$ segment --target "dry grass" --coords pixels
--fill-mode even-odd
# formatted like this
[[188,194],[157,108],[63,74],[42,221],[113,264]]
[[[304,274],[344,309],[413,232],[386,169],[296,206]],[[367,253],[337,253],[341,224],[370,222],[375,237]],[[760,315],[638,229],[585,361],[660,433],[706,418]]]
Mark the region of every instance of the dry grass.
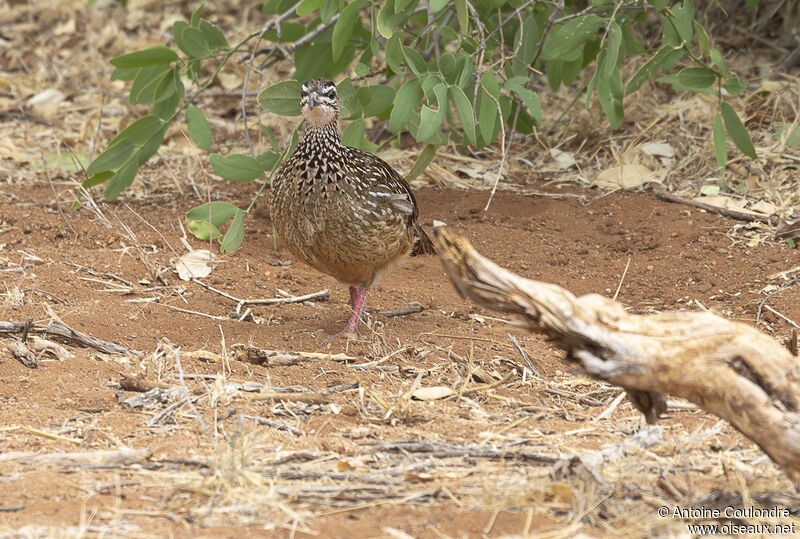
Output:
[[[154,399],[136,408],[146,426],[138,433],[97,432],[90,423],[49,432],[96,448],[146,447],[149,433],[190,433],[197,440],[194,452],[179,460],[159,454],[150,459],[109,466],[84,465],[76,482],[86,493],[111,490],[119,499],[73,529],[59,530],[37,526],[0,532],[34,536],[80,536],[90,533],[147,535],[147,529],[127,523],[129,518],[167,519],[188,532],[195,526],[256,525],[268,530],[313,532],[314,522],[332,512],[400,504],[509,509],[531,507],[561,523],[564,537],[589,524],[598,533],[647,536],[685,533],[685,521],[657,517],[660,505],[726,504],[731,494],[742,504],[780,505],[800,512],[800,500],[789,481],[756,449],[729,444],[733,433],[725,423],[712,424],[687,404],[672,413],[688,421],[643,429],[640,415],[611,387],[560,371],[534,377],[511,348],[478,357],[469,349],[469,335],[459,335],[449,351],[431,344],[412,349],[386,339],[378,323],[364,333],[364,352],[354,360],[337,362],[337,370],[351,374],[354,387],[329,394],[309,387],[284,399],[255,400],[258,394],[281,389],[233,378],[223,365],[212,379],[180,377],[174,344],[166,342],[140,357],[117,359],[132,373],[169,388],[151,390]],[[0,179],[24,185],[41,166],[40,148],[45,149],[61,201],[71,200],[82,174],[74,170],[73,157],[85,163],[142,109],[126,104],[125,83],[109,83],[108,57],[164,41],[164,33],[184,6],[130,1],[128,13],[112,3],[88,10],[85,2],[1,3],[0,27],[15,29],[4,37],[5,74],[0,74],[0,111],[16,111],[38,95],[22,117],[5,118],[0,125]],[[704,96],[678,95],[649,83],[627,105],[623,129],[613,133],[600,118],[596,103],[589,112],[577,106],[556,122],[573,97],[569,92],[541,92],[548,130],[526,139],[513,138],[501,188],[536,195],[532,180],[592,185],[599,173],[621,163],[645,165],[671,190],[694,195],[717,178],[710,133],[714,102]],[[727,181],[747,207],[767,200],[779,215],[800,204],[797,176],[800,148],[788,148],[777,134],[781,122],[797,125],[800,81],[796,71],[767,78],[751,71],[746,57],[729,60],[749,81],[748,93],[730,100],[746,122],[762,159],[752,161],[734,153]],[[127,195],[163,204],[178,195],[205,201],[204,170],[179,127],[172,127],[159,154],[144,167]],[[500,158],[498,146],[468,155],[443,147],[434,164],[418,182],[457,188],[491,189]],[[226,118],[230,109],[236,110],[244,65],[233,63],[205,102],[220,150],[246,148],[241,124]],[[464,423],[486,425],[476,438],[446,445],[423,437],[425,423],[450,422],[459,433]],[[257,12],[249,2],[235,2],[217,21],[227,33],[244,34],[255,25]],[[356,414],[358,428],[309,427],[308,418]],[[442,400],[420,401],[411,395],[422,386],[448,386],[455,394]],[[653,158],[640,150],[644,142],[667,142],[675,151],[675,158]],[[389,152],[386,158],[403,171],[411,168],[417,149]],[[251,78],[252,91],[289,73],[289,64]],[[3,290],[2,307],[18,306],[25,296],[16,287]],[[562,170],[550,153],[555,148],[572,155],[577,165]],[[156,280],[163,267],[150,264],[131,236],[134,252]],[[403,446],[400,435],[406,427],[419,435],[419,446]],[[306,449],[302,444],[319,436],[324,431],[329,449]],[[374,440],[374,425],[392,427],[393,440]],[[121,502],[130,484],[144,497],[132,506]],[[709,477],[725,477],[742,494],[712,490],[721,484]],[[286,125],[265,114],[261,120],[287,136]],[[234,358],[236,350],[222,340],[215,354]],[[468,391],[506,378],[515,367],[518,371],[499,387]],[[118,225],[95,205],[94,218]],[[225,199],[225,185],[217,182],[213,197]],[[25,456],[2,455],[0,462],[16,462]],[[118,481],[107,484],[109,469],[118,474]],[[292,400],[295,395],[315,395],[315,399]],[[264,439],[258,424],[271,427]],[[602,193],[586,190],[586,200]]]

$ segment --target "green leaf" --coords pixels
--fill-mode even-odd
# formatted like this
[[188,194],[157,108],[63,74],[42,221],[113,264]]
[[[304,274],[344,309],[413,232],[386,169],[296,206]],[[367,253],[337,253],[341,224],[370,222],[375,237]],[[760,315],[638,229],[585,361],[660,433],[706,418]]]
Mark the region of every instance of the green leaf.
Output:
[[309,14],[317,10],[321,7],[325,0],[302,0],[298,6],[295,13],[299,16],[304,16]]
[[689,87],[680,82],[677,75],[671,74],[669,75],[663,76],[656,79],[657,82],[669,84],[677,91],[691,91],[708,95],[712,95],[715,93],[713,88],[709,87],[705,88],[701,88]]
[[731,73],[724,81],[723,86],[731,95],[737,95],[743,93],[746,89],[746,85],[744,81],[735,73]]
[[210,55],[209,45],[202,31],[192,27],[187,27],[182,30],[180,39],[176,38],[176,42],[181,50],[193,58],[201,58]]
[[623,97],[624,91],[620,73],[617,71],[609,77],[598,77],[597,84],[598,99],[602,108],[613,129],[617,129],[620,125],[623,118]]
[[438,106],[435,110],[423,104],[420,115],[420,120],[419,129],[416,137],[418,141],[425,141],[431,138],[439,129],[445,117],[447,106],[447,86],[443,83],[439,83],[433,90]]
[[439,147],[438,145],[428,144],[423,150],[414,165],[405,178],[406,182],[411,182],[417,178],[427,167],[433,160]]
[[596,34],[597,30],[602,27],[605,21],[601,18],[592,14],[576,18],[570,20],[550,33],[545,42],[541,56],[542,60],[552,60],[561,59],[574,60],[569,55],[574,55],[576,51],[580,52],[580,48],[592,35]]
[[422,92],[419,79],[414,78],[405,82],[400,88],[398,92],[391,112],[389,125],[390,129],[393,133],[398,133],[406,126],[410,119],[413,111],[417,108],[422,97]]
[[217,227],[221,226],[234,216],[237,211],[241,211],[237,207],[225,202],[217,201],[203,204],[192,209],[186,214],[185,219],[187,226],[193,221],[209,222],[209,216],[213,225]]
[[340,6],[340,0],[324,0],[323,4],[320,9],[320,18],[323,24],[327,24],[331,21],[334,15],[339,12]]
[[427,72],[427,66],[423,57],[417,50],[407,46],[403,46],[402,50],[406,65],[411,69],[414,74],[418,77]]
[[343,131],[341,137],[342,143],[346,146],[356,148],[360,148],[364,133],[364,125],[363,118],[350,123]]
[[675,24],[679,34],[684,43],[689,44],[691,43],[693,34],[693,23],[695,20],[695,9],[692,0],[684,0],[682,6],[673,8],[673,13],[675,16]]
[[131,87],[129,98],[130,103],[135,104],[152,104],[155,100],[157,90],[166,76],[172,76],[171,71],[167,65],[158,65],[141,68]]
[[267,151],[263,153],[256,156],[256,160],[258,161],[261,166],[263,170],[271,170],[277,165],[278,165],[282,156],[282,152],[272,150],[274,151]]
[[157,133],[164,125],[163,121],[157,117],[152,115],[146,115],[129,124],[125,129],[115,136],[109,144],[110,147],[122,139],[130,139],[135,145],[140,147],[146,144],[153,134]]
[[194,220],[186,224],[195,237],[203,241],[207,241],[211,236],[215,240],[217,240],[223,236],[216,226],[212,225],[209,225],[208,221],[198,221]]
[[216,174],[230,181],[239,183],[253,180],[263,175],[263,169],[257,160],[247,155],[239,154],[232,154],[226,157],[215,153],[210,155],[209,161]]
[[702,89],[712,87],[717,78],[716,73],[712,70],[706,67],[687,67],[678,72],[677,79],[685,86],[689,88],[695,88]]
[[725,125],[727,131],[734,143],[744,154],[753,159],[757,159],[757,155],[753,143],[747,130],[742,122],[732,107],[727,102],[723,101],[720,105],[722,115]]
[[707,34],[703,26],[695,19],[692,22],[695,33],[697,37],[698,44],[700,48],[701,55],[704,56],[709,53],[709,39]]
[[178,60],[178,56],[173,49],[160,45],[130,53],[121,55],[111,59],[110,63],[116,67],[124,69],[136,68],[160,65],[165,65]]
[[454,106],[459,122],[464,132],[466,139],[472,144],[476,144],[476,128],[473,108],[471,103],[462,89],[456,85],[449,88],[449,97]]
[[114,172],[110,170],[106,170],[90,177],[83,181],[81,184],[84,188],[88,189],[106,182],[113,176]]
[[244,235],[244,230],[243,221],[245,214],[244,210],[237,209],[236,213],[230,226],[223,238],[222,243],[220,248],[223,253],[229,253],[234,251],[241,245]]
[[334,26],[332,37],[332,54],[334,60],[338,60],[341,56],[344,49],[345,45],[352,35],[356,26],[361,24],[359,16],[361,9],[368,0],[356,0],[349,4],[340,12],[340,16]]
[[212,134],[210,126],[202,111],[194,105],[190,105],[185,112],[185,119],[187,124],[189,137],[194,141],[197,146],[206,151],[210,151],[212,139]]
[[715,115],[712,130],[712,137],[716,162],[722,176],[724,177],[724,173],[726,165],[727,155],[727,149],[725,129],[721,115],[719,113]]
[[154,103],[158,103],[166,100],[173,96],[176,92],[176,87],[174,83],[174,79],[177,69],[173,68],[168,70],[160,81],[158,86],[155,91],[154,96]]
[[616,21],[611,21],[609,28],[608,36],[604,45],[605,59],[602,68],[601,76],[605,78],[611,77],[614,73],[619,71],[618,61],[619,59],[619,52],[622,41],[622,29]]
[[198,29],[201,19],[201,15],[203,7],[202,3],[199,7],[194,10],[191,16],[191,26]]
[[[449,1],[450,0],[430,0],[429,4],[432,12],[437,13],[446,7]],[[450,27],[440,27],[440,33],[443,28],[447,28],[450,29]],[[455,38],[447,40],[450,41],[455,40]]]
[[215,25],[204,19],[199,22],[200,24],[199,29],[203,34],[210,48],[214,49],[227,48],[229,45],[226,38],[221,30]]
[[542,112],[540,102],[537,93],[525,87],[520,79],[525,80],[525,77],[509,79],[504,85],[505,88],[518,96],[528,109],[530,113],[537,123],[541,123],[542,117]]
[[139,72],[140,68],[130,68],[126,69],[120,68],[115,68],[112,72],[111,76],[111,80],[120,80],[129,81],[134,80],[136,76]]
[[139,164],[135,159],[131,159],[120,169],[110,177],[109,182],[104,191],[104,198],[108,201],[115,200],[124,189],[131,185],[138,170]]
[[462,35],[467,35],[469,31],[468,25],[468,21],[467,0],[453,0],[456,8],[457,18],[459,25],[460,30]]
[[491,71],[487,71],[481,79],[481,89],[480,98],[478,106],[478,126],[484,141],[487,144],[491,142],[495,127],[498,120],[499,114],[498,108],[496,102],[490,97],[499,98],[499,87],[495,77]]
[[652,78],[662,69],[668,57],[674,50],[670,45],[663,45],[646,63],[642,65],[634,75],[628,82],[625,89],[625,95],[629,95],[639,89],[643,83]]
[[341,117],[346,120],[363,118],[363,107],[359,99],[356,88],[349,78],[344,78],[337,86],[337,92],[341,108]]
[[[776,135],[776,140],[780,141],[781,139],[785,139],[784,144],[788,147],[793,147],[800,146],[800,127],[793,127],[792,123],[781,122]],[[787,134],[790,129],[793,130]]]
[[397,32],[392,20],[394,15],[394,0],[386,0],[381,7],[378,13],[377,22],[376,26],[379,33],[388,40],[395,35],[399,35],[403,32]]
[[371,94],[371,98],[368,104],[364,108],[364,117],[381,116],[388,111],[395,99],[396,92],[393,87],[386,85],[374,85],[369,87]]
[[392,37],[387,40],[385,47],[385,60],[390,69],[395,73],[403,73],[403,60],[404,62],[402,47],[402,32],[398,31]]
[[156,101],[152,106],[150,110],[150,114],[154,115],[161,119],[166,121],[171,120],[177,108],[179,98],[176,93],[172,92],[168,98]]
[[115,144],[110,146],[93,160],[86,170],[87,175],[94,175],[100,172],[111,170],[117,170],[125,164],[133,153],[135,149],[135,144],[129,139],[125,138],[120,140]]
[[357,77],[364,77],[368,74],[369,70],[368,66],[360,62],[358,62],[354,67],[354,72]]
[[291,79],[289,80],[277,82],[264,89],[258,96],[258,101],[262,108],[270,112],[287,116],[296,116],[300,114],[300,101],[301,85],[297,80]]
[[709,55],[712,61],[719,71],[724,75],[726,74],[726,70],[723,56],[719,50],[715,48],[713,48],[709,51]]

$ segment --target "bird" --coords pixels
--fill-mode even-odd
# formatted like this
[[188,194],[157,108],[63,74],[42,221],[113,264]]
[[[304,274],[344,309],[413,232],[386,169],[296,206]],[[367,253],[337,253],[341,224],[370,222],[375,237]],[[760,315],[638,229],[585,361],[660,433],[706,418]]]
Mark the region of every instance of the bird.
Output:
[[353,336],[360,321],[367,292],[409,256],[435,254],[433,242],[418,223],[418,209],[415,197],[403,177],[382,159],[368,152],[344,145],[337,130],[340,108],[335,82],[325,78],[315,78],[301,85],[300,108],[305,124],[304,133],[292,155],[281,165],[273,179],[271,201],[271,218],[278,237],[291,253],[307,265],[338,280],[349,287],[352,314],[344,330],[325,340],[323,344],[341,335]]

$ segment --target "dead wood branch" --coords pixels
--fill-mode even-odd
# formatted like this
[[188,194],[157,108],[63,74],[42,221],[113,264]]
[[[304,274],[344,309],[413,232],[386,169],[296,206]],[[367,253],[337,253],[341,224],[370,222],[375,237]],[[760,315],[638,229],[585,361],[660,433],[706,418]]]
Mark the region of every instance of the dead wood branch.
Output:
[[[85,347],[91,348],[106,354],[128,354],[130,350],[120,345],[114,343],[106,342],[66,326],[57,322],[52,322],[47,325],[32,323],[27,331],[34,333],[40,333],[48,335],[60,337],[68,341],[73,342]],[[7,333],[12,334],[25,332],[26,322],[4,322],[0,321],[0,334]]]
[[770,223],[770,216],[761,215],[728,209],[677,195],[661,189],[654,189],[653,192],[656,197],[669,202],[687,205],[693,207],[704,210],[708,212],[748,222],[757,222]]
[[477,253],[467,240],[436,229],[437,251],[458,293],[494,310],[521,315],[521,325],[546,334],[567,352],[566,361],[578,363],[589,375],[623,387],[650,421],[657,419],[660,409],[666,405],[662,393],[670,393],[687,399],[726,420],[761,447],[796,483],[800,481],[800,362],[783,347],[753,328],[718,316],[710,312],[670,312],[653,315],[635,315],[627,313],[622,305],[602,296],[592,294],[579,297],[556,285],[524,279],[500,267]]
[[484,448],[476,446],[462,446],[445,443],[414,440],[398,440],[387,442],[371,442],[360,445],[370,447],[375,451],[419,453],[424,453],[437,458],[448,458],[459,457],[482,458],[496,460],[504,459],[509,461],[516,460],[552,464],[561,460],[564,456],[533,452],[514,451],[495,448]]
[[48,464],[64,466],[77,465],[123,465],[148,459],[152,453],[149,449],[145,448],[140,449],[124,448],[120,448],[116,450],[102,450],[79,452],[65,453],[54,453],[32,456],[20,459],[23,464]]

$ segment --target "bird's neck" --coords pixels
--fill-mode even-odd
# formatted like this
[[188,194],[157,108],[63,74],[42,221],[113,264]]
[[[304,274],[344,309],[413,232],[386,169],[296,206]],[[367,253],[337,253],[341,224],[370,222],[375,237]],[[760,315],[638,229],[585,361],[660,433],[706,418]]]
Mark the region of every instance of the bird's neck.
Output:
[[301,143],[305,145],[310,145],[322,147],[338,147],[342,146],[341,140],[337,128],[336,121],[322,126],[307,124]]

